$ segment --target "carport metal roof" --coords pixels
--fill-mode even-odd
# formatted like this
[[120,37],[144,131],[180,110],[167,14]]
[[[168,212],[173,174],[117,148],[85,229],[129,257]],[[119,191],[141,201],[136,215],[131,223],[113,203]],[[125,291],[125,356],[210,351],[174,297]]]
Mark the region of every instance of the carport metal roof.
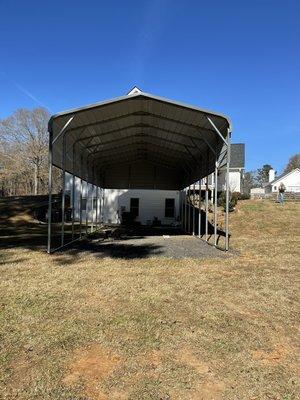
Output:
[[200,108],[142,92],[137,89],[125,96],[56,114],[49,120],[50,146],[50,155],[52,155],[52,164],[93,184],[107,188],[150,188],[179,190],[213,172],[215,168],[215,162],[219,161],[219,168],[225,165],[227,148],[226,143],[231,131],[231,122],[226,116]]

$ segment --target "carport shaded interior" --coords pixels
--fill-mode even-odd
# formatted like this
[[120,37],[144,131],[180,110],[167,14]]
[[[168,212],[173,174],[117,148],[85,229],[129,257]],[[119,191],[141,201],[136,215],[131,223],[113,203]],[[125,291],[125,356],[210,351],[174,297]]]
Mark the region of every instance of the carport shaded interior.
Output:
[[[49,123],[49,128],[52,147],[53,164],[93,184],[106,188],[122,188],[179,190],[213,172],[216,160],[224,164],[226,149],[223,141],[206,117],[211,119],[223,137],[227,138],[230,122],[225,116],[191,106],[148,94],[139,92],[101,103],[58,114],[52,117]],[[60,133],[66,124],[68,124],[63,134]]]

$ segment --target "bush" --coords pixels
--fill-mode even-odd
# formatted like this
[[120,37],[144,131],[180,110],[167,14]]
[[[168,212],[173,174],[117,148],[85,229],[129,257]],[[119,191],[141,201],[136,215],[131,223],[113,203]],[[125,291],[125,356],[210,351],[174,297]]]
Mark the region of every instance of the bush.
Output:
[[248,193],[242,193],[241,196],[241,200],[246,200],[250,199],[250,194]]
[[[229,200],[230,198],[229,205],[229,211],[234,211],[234,207],[235,207],[238,201],[238,197],[237,192],[236,192],[231,193],[230,191],[229,196]],[[220,194],[218,204],[223,207],[224,211],[226,210],[226,192],[224,191]]]
[[233,192],[232,195],[233,196],[237,198],[237,200],[245,200],[250,199],[250,194],[243,193],[237,192]]

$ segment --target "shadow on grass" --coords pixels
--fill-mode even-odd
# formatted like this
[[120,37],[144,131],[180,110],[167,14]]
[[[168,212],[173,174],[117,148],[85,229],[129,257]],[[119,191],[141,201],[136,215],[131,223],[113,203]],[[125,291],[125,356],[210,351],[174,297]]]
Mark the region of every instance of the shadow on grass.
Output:
[[[116,234],[112,233],[108,238],[99,233],[93,234],[89,238],[72,243],[60,251],[56,253],[55,263],[62,265],[67,265],[78,262],[78,257],[82,252],[92,254],[99,258],[107,257],[131,260],[136,259],[147,258],[153,256],[187,257],[188,251],[195,255],[195,248],[199,248],[199,243],[196,241],[188,245],[190,250],[177,248],[173,250],[177,245],[166,248],[168,244],[164,242],[163,236],[179,236],[185,234],[180,227],[153,227],[137,226],[126,228],[121,227],[115,230]],[[21,248],[33,251],[45,252],[47,240],[47,225],[40,223],[34,223],[14,224],[1,224],[0,235],[0,249],[19,249]],[[60,247],[60,234],[61,228],[59,224],[53,224],[52,229],[52,236],[51,243],[53,248]],[[71,241],[71,226],[67,223],[65,235],[65,243]],[[205,232],[205,212],[201,212],[201,231]],[[214,234],[214,226],[208,221],[208,233],[209,237]],[[10,262],[9,259],[4,257],[0,261],[0,266]],[[202,253],[210,257],[210,253],[204,249],[202,244],[203,249]],[[76,233],[75,237],[79,237],[79,226],[76,226]],[[218,235],[223,236],[224,232],[218,229]],[[144,239],[153,237],[153,242],[144,240]],[[154,237],[162,237],[161,241]],[[197,223],[194,230],[198,231]],[[82,227],[83,233],[85,233],[85,227]],[[198,221],[198,214],[194,220]],[[15,259],[12,263],[19,263]]]
[[[71,264],[77,262],[79,254],[83,252],[92,254],[99,258],[108,257],[126,259],[145,258],[154,255],[161,255],[160,246],[153,244],[138,244],[138,241],[144,239],[144,235],[137,234],[137,232],[130,231],[128,234],[118,238],[118,243],[111,239],[105,239],[100,235],[96,234],[92,236],[93,240],[84,239],[68,245],[65,249],[54,253],[59,256],[55,260],[58,264],[63,265]],[[0,249],[18,249],[23,248],[28,250],[41,252],[46,251],[47,233],[47,226],[38,224],[34,227],[32,224],[28,226],[24,225],[15,227],[11,226],[1,226],[0,233]],[[0,259],[0,265],[22,262],[24,258],[12,261],[10,261],[12,257],[12,253],[7,254],[2,252]],[[54,227],[54,232],[52,238],[52,244],[53,248],[60,246],[60,227]],[[67,232],[65,235],[65,243],[72,240],[71,234]],[[137,241],[137,244],[125,244],[128,239]],[[156,234],[159,235],[158,231]]]
[[100,244],[94,244],[88,241],[82,241],[84,242],[79,242],[71,247],[64,254],[56,253],[55,262],[60,265],[70,265],[78,261],[78,254],[85,252],[92,254],[97,258],[103,258],[107,257],[119,259],[129,260],[147,258],[153,256],[159,256],[163,254],[163,250],[162,246],[151,244],[132,245],[132,244],[108,242],[103,242]]

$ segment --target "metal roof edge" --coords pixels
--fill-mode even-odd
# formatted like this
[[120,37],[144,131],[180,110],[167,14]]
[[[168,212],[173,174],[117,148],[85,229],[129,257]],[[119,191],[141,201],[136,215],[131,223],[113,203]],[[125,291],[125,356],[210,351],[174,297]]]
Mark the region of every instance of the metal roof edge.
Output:
[[121,96],[111,99],[89,104],[89,105],[68,110],[54,114],[50,117],[48,125],[49,129],[52,129],[53,120],[59,117],[68,115],[95,108],[114,103],[126,100],[137,97],[146,97],[155,100],[171,104],[180,107],[189,109],[211,115],[216,116],[223,118],[227,121],[230,132],[232,132],[232,124],[230,118],[223,114],[219,113],[206,109],[199,108],[199,107],[182,102],[171,100],[167,98],[154,95],[144,92],[134,94]]

